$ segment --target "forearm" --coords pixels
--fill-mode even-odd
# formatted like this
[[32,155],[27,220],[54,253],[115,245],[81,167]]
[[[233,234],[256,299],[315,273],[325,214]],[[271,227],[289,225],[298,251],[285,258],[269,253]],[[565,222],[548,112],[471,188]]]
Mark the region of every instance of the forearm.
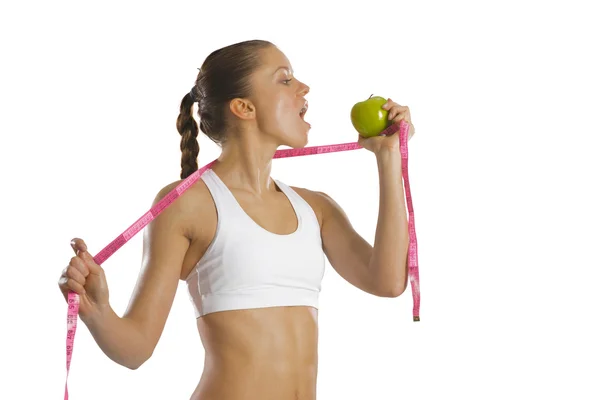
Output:
[[109,305],[106,309],[99,313],[83,320],[98,345],[109,358],[119,364],[131,369],[135,369],[142,365],[150,356],[152,351],[139,327],[134,320],[119,317]]
[[379,212],[374,244],[369,268],[375,275],[383,292],[395,295],[399,295],[405,288],[407,275],[407,258],[409,239],[407,214],[404,196],[404,188],[401,167],[401,154],[397,151],[382,151],[376,154],[379,177],[380,196],[379,203]]

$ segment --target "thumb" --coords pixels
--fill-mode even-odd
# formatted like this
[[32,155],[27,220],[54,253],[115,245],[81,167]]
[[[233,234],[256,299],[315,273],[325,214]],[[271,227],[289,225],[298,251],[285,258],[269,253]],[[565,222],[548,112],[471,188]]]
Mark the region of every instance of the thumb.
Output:
[[102,273],[102,269],[95,261],[91,254],[86,250],[87,251],[82,251],[78,254],[86,263],[90,270],[90,273],[97,275],[101,274]]
[[79,238],[73,238],[70,243],[72,248],[76,255],[77,255],[79,251],[87,251],[87,246],[83,240]]
[[97,264],[91,255],[87,250],[87,246],[83,240],[79,238],[75,238],[71,241],[71,245],[76,255],[80,257],[88,266],[90,270],[90,273],[98,275],[102,272],[102,268]]

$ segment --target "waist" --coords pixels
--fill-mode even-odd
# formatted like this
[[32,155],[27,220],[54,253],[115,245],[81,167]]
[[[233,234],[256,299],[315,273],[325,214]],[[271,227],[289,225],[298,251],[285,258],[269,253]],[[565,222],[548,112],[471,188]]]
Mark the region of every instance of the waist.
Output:
[[300,372],[299,370],[311,371],[317,365],[318,325],[318,312],[316,308],[308,306],[278,306],[272,307],[217,312],[209,314],[197,319],[198,328],[205,351],[205,366],[221,371],[229,371],[235,374],[234,370],[248,371],[248,368],[283,374]]
[[219,368],[205,368],[201,379],[190,400],[316,400],[316,368],[309,372],[297,374],[278,374],[266,369],[251,370],[227,370]]
[[315,400],[318,367],[316,353],[314,357],[307,353],[298,357],[275,352],[263,351],[255,347],[254,351],[236,355],[232,352],[211,352],[207,352],[204,367],[200,381],[191,400]]

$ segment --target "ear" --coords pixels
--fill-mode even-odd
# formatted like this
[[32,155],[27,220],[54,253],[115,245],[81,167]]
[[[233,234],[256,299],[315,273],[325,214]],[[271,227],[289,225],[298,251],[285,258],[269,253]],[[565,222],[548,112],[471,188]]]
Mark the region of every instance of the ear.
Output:
[[237,117],[244,120],[250,120],[255,118],[255,108],[253,104],[250,100],[246,99],[238,98],[234,98],[236,99],[231,100],[229,104],[230,111]]

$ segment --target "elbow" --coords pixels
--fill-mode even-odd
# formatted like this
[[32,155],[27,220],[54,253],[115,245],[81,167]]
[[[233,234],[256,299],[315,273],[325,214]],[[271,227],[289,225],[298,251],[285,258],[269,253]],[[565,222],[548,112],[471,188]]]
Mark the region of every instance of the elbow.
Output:
[[134,357],[121,363],[123,366],[131,370],[136,370],[142,366],[145,362],[149,360],[153,352],[152,349],[151,351],[143,353],[136,357]]
[[131,370],[136,370],[143,364],[137,364],[127,363],[122,365]]
[[376,293],[379,297],[396,298],[402,295],[406,290],[408,283],[407,274],[402,272],[400,268],[391,270],[382,268],[370,268],[370,270],[381,271],[381,272],[374,282],[376,289]]
[[141,361],[123,363],[122,365],[127,368],[131,370],[136,370],[143,365],[146,360],[139,360]]
[[394,287],[390,292],[390,296],[388,297],[396,298],[402,295],[406,289],[406,286],[396,286],[398,287]]
[[144,357],[144,358],[137,359],[133,360],[129,360],[126,362],[122,363],[123,366],[131,370],[136,370],[142,366],[149,358]]
[[380,290],[380,297],[392,298],[396,298],[402,295],[406,289],[406,285],[402,284],[397,284],[399,285],[394,285],[392,286],[388,285]]

